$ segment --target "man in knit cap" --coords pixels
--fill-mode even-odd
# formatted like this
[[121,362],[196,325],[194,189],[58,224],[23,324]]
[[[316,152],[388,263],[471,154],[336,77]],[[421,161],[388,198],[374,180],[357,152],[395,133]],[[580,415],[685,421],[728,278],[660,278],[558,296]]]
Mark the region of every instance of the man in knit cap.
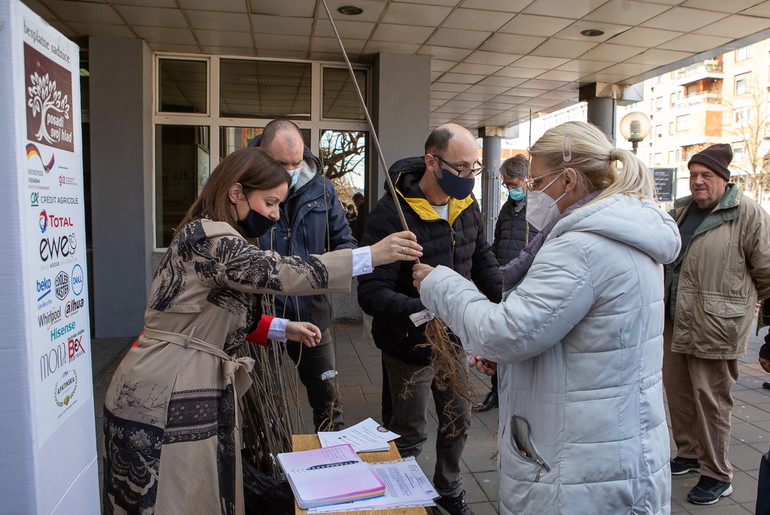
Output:
[[699,482],[688,492],[687,501],[696,504],[714,504],[723,496],[730,495],[733,468],[729,460],[729,444],[733,401],[730,390],[738,377],[738,359],[745,356],[755,307],[758,300],[770,297],[770,216],[753,200],[744,195],[735,184],[729,182],[732,150],[729,144],[715,144],[692,156],[689,162],[691,195],[677,200],[671,214],[678,223],[683,247],[677,260],[665,267],[665,311],[663,380],[669,405],[673,436],[677,449],[676,457],[670,461],[672,475],[700,472]]

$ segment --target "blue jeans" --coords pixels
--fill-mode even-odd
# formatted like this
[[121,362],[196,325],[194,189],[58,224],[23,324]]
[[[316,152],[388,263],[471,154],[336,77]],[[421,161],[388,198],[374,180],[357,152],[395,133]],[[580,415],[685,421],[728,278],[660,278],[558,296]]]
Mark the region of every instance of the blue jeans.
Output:
[[770,515],[770,450],[768,453],[764,454],[761,460],[759,474],[755,515]]

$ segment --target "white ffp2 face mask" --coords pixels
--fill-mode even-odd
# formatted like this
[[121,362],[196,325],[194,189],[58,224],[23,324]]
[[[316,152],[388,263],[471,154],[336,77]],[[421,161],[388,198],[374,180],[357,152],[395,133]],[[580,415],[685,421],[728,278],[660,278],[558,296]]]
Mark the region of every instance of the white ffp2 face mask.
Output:
[[546,225],[561,213],[556,203],[566,195],[566,190],[559,198],[553,199],[544,191],[557,180],[564,172],[563,171],[541,190],[535,190],[531,189],[527,191],[526,221],[539,231],[542,231]]
[[297,183],[300,176],[300,174],[302,170],[302,165],[298,168],[293,170],[287,170],[287,171],[291,177],[291,183],[289,187],[289,190],[293,189],[294,187]]

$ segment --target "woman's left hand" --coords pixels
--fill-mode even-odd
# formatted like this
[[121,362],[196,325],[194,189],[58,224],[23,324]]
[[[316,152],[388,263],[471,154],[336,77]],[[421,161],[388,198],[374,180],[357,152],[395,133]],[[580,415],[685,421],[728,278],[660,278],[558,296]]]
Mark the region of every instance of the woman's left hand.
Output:
[[288,340],[300,342],[305,346],[309,348],[313,347],[320,342],[321,336],[321,332],[318,327],[308,322],[288,322],[286,326],[286,336]]
[[419,263],[413,266],[413,283],[419,293],[420,287],[422,282],[429,273],[434,270],[434,267],[426,264]]

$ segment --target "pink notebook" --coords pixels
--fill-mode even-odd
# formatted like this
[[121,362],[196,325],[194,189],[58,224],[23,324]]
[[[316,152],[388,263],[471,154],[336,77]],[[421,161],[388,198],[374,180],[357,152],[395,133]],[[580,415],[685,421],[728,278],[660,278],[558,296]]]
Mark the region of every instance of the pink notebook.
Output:
[[287,453],[278,453],[277,459],[287,477],[299,507],[303,509],[381,496],[385,491],[385,485],[368,463],[361,461],[349,443],[330,447]]

